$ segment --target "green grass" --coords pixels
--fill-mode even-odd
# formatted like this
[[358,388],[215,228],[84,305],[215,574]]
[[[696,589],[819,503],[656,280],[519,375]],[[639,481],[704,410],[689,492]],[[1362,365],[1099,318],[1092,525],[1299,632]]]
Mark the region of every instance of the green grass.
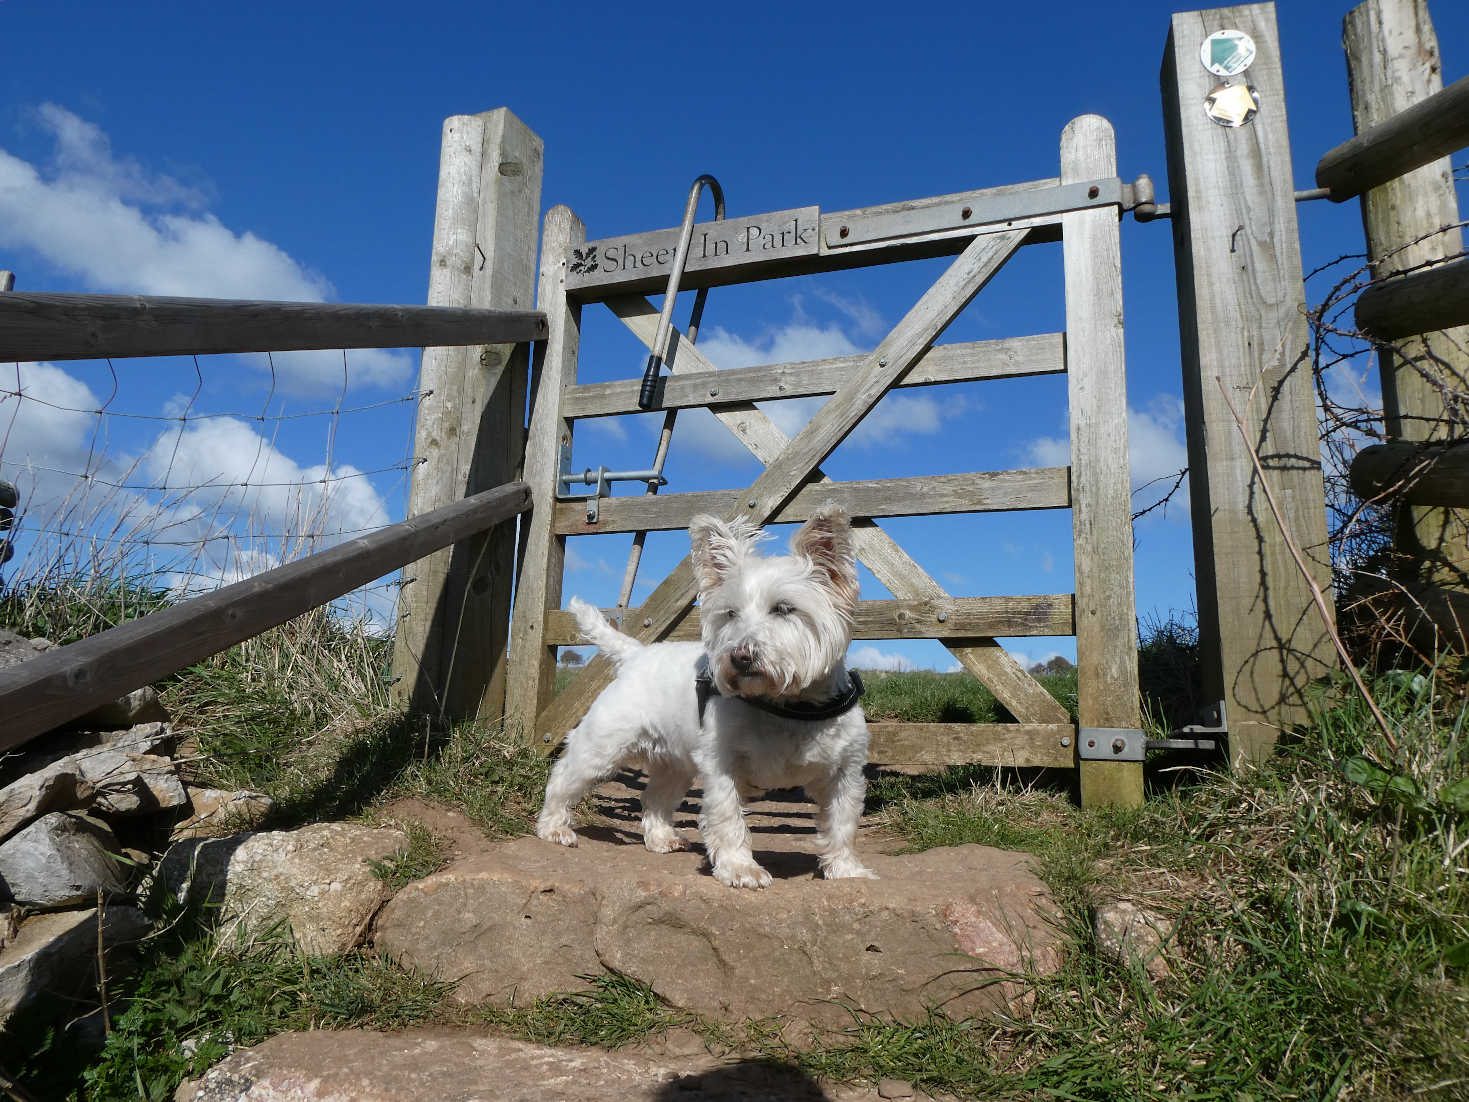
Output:
[[383,859],[366,859],[375,877],[386,884],[389,890],[395,893],[410,883],[425,878],[443,867],[448,861],[448,847],[446,842],[422,824],[411,820],[401,825],[408,839],[403,849]]
[[675,1026],[696,1023],[695,1016],[670,1008],[656,996],[648,985],[618,973],[588,976],[589,990],[551,994],[537,999],[529,1007],[501,1009],[487,1006],[480,1011],[483,1021],[500,1031],[537,1043],[552,1045],[592,1045],[613,1049],[660,1034]]
[[[869,720],[899,720],[908,722],[985,723],[1014,722],[1014,717],[995,698],[991,692],[967,673],[861,671],[867,692],[863,699],[863,709]],[[1036,680],[1074,715],[1076,707],[1076,675],[1073,669],[1069,673],[1040,675]]]
[[[960,1022],[936,1013],[914,1022],[855,1014],[848,1029],[799,1038],[773,1021],[718,1025],[666,1007],[647,986],[620,975],[590,977],[588,990],[547,996],[525,1007],[468,1012],[444,1001],[447,989],[366,952],[307,959],[276,945],[245,952],[219,943],[197,919],[163,913],[135,971],[113,983],[112,1032],[100,1057],[84,1065],[47,1019],[12,1025],[2,1039],[5,1069],[42,1098],[162,1098],[226,1050],[290,1028],[469,1023],[544,1043],[624,1046],[680,1026],[702,1033],[712,1050],[770,1060],[839,1081],[894,1078],[968,1098],[1202,1099],[1453,1098],[1469,1095],[1469,759],[1465,746],[1465,677],[1447,666],[1434,676],[1388,673],[1372,686],[1392,725],[1393,747],[1344,680],[1321,686],[1314,720],[1262,768],[1235,775],[1197,773],[1136,809],[1081,810],[1049,777],[970,766],[922,776],[881,775],[869,786],[869,806],[911,850],[973,842],[1029,852],[1058,905],[1065,952],[1056,974],[1028,976],[1029,1000],[1006,1019]],[[525,833],[545,785],[548,761],[490,724],[428,730],[387,708],[382,644],[326,618],[306,618],[182,673],[163,686],[168,703],[197,730],[193,771],[216,784],[263,789],[277,800],[276,826],[373,814],[405,794],[460,808],[493,837]],[[870,674],[865,705],[870,718],[936,722],[1005,722],[1006,712],[966,674]],[[62,641],[145,609],[158,593],[134,584],[0,596],[0,623]],[[1091,932],[1095,906],[1115,896],[1137,900],[1178,924],[1167,977],[1101,953]],[[1143,686],[1158,725],[1188,718],[1196,639],[1176,624],[1151,634],[1142,647]],[[444,858],[441,845],[421,828],[378,871],[394,887],[427,874]],[[1041,679],[1075,713],[1075,673]]]
[[416,975],[377,955],[363,951],[322,957],[302,956],[279,942],[241,950],[202,932],[192,922],[180,921],[145,942],[137,970],[116,982],[110,1032],[100,1053],[84,1066],[74,1045],[57,1035],[55,1013],[23,1015],[9,1026],[6,1052],[27,1054],[23,1064],[6,1059],[7,1070],[40,1098],[100,1101],[171,1099],[180,1080],[198,1076],[235,1047],[256,1044],[282,1031],[321,1028],[397,1029],[438,1018],[451,985]]

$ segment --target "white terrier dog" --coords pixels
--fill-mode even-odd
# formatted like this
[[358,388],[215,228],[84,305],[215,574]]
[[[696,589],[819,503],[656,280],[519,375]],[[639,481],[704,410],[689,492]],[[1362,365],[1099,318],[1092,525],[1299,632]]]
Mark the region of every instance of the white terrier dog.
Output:
[[569,605],[584,635],[617,665],[618,674],[567,738],[566,750],[551,774],[537,828],[540,837],[574,847],[571,810],[589,791],[626,765],[639,765],[648,775],[641,816],[644,845],[654,853],[689,848],[673,826],[674,811],[697,775],[704,791],[698,823],[715,878],[731,887],[762,888],[772,879],[755,859],[739,796],[799,784],[815,802],[821,869],[826,878],[875,877],[853,851],[864,800],[868,731],[860,705],[861,681],[843,665],[859,589],[848,516],[830,503],[803,525],[792,539],[790,557],[759,557],[754,548],[765,534],[748,525],[700,515],[691,523],[692,561],[700,597],[702,642],[643,644],[612,628],[593,606],[575,597]]

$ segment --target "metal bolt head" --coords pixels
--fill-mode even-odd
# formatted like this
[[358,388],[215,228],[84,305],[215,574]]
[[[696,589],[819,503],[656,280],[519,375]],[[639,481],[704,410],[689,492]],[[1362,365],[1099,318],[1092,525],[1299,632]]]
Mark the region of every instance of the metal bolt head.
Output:
[[542,737],[542,742],[549,745],[552,741],[552,735],[549,733],[545,733]]
[[708,392],[710,397],[716,397],[719,393],[719,389],[716,387],[711,387]]
[[751,499],[747,501],[747,507],[753,509],[757,507],[757,503],[756,499]]
[[948,617],[948,612],[942,611],[938,613],[936,618],[938,622],[942,623],[947,621]]
[[1111,748],[1114,753],[1120,754],[1125,750],[1126,746],[1125,740],[1121,738],[1116,738],[1112,741]]
[[1067,748],[1071,746],[1071,741],[1070,737],[1064,736],[1060,740],[1060,744],[1063,748]]
[[645,628],[651,627],[652,622],[652,618],[645,618],[642,622],[642,626]]

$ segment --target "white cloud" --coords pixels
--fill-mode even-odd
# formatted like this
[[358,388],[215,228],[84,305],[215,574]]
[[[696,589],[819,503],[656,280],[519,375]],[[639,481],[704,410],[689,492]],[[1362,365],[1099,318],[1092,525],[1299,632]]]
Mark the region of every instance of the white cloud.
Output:
[[1028,670],[1039,664],[1044,664],[1057,657],[1064,657],[1060,652],[1052,650],[1030,653],[1005,648],[1008,654],[1023,668]]
[[884,652],[868,644],[848,650],[847,665],[851,668],[865,670],[878,670],[904,672],[918,669],[916,663],[904,656],[896,653]]
[[[1159,394],[1144,408],[1128,407],[1128,444],[1131,488],[1134,494],[1134,509],[1139,510],[1154,503],[1171,489],[1178,473],[1188,466],[1187,447],[1183,432],[1183,405],[1181,399]],[[1068,437],[1052,436],[1033,439],[1025,450],[1028,461],[1038,466],[1064,466],[1070,463],[1070,445]],[[1170,508],[1178,508],[1178,516],[1188,516],[1188,484],[1186,479],[1170,502]]]
[[[277,300],[322,301],[334,294],[329,280],[289,256],[283,249],[247,230],[236,232],[202,208],[203,195],[167,176],[151,174],[135,160],[115,156],[102,130],[56,104],[45,104],[35,117],[54,142],[53,158],[44,171],[0,148],[0,249],[33,251],[48,265],[68,274],[89,290],[152,295]],[[314,389],[341,384],[341,352],[276,353],[275,366],[283,386]],[[386,350],[364,350],[350,353],[354,381],[376,386],[400,382],[412,372],[408,356]],[[263,370],[264,356],[250,359]]]

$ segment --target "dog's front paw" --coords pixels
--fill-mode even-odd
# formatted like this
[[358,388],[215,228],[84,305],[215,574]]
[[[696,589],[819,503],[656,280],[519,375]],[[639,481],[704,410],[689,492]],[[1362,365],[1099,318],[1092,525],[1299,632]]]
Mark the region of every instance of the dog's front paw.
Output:
[[768,872],[754,861],[731,861],[714,865],[713,874],[721,883],[731,887],[758,889],[768,887],[772,882],[772,878]]
[[843,857],[822,863],[822,874],[825,879],[857,878],[878,879],[877,874],[854,857]]
[[576,847],[578,843],[577,834],[569,827],[563,826],[559,827],[544,827],[537,830],[538,836],[545,840],[554,842],[560,845],[568,847]]

